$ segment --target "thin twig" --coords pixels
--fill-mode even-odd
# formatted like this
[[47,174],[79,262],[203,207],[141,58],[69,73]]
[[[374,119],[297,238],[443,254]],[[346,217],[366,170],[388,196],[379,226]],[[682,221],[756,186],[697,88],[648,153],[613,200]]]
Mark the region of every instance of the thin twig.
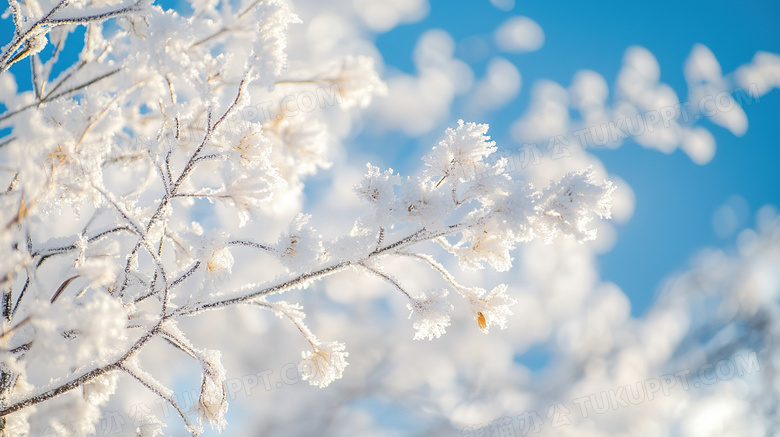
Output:
[[97,77],[87,82],[75,87],[52,96],[48,96],[41,100],[24,106],[16,110],[8,112],[0,116],[0,121],[3,121],[17,114],[26,110],[40,105],[40,104],[48,102],[85,88],[93,84],[120,72],[120,69],[116,69]]
[[252,247],[269,252],[276,252],[276,249],[272,247],[255,242],[251,241],[243,240],[233,240],[227,243],[227,244],[231,246],[243,246]]
[[367,265],[364,263],[359,263],[359,265],[373,274],[381,278],[392,285],[404,294],[409,300],[413,299],[409,293],[403,288],[398,281],[388,274],[387,274]]

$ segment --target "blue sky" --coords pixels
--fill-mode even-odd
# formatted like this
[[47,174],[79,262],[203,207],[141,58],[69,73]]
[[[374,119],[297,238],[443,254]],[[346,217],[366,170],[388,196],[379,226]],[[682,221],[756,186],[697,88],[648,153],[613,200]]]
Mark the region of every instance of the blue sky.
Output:
[[[509,126],[527,109],[531,85],[539,79],[550,79],[568,87],[574,72],[589,68],[599,73],[612,85],[620,68],[625,50],[632,45],[644,46],[655,55],[661,67],[661,81],[669,84],[684,102],[688,91],[682,67],[694,44],[703,43],[714,52],[725,74],[750,61],[757,50],[780,53],[780,34],[776,21],[780,14],[780,4],[767,2],[738,7],[726,2],[656,2],[644,4],[613,2],[520,2],[510,11],[502,11],[482,1],[477,9],[473,1],[432,1],[430,15],[418,23],[398,27],[377,37],[376,42],[387,66],[409,73],[415,72],[411,54],[420,35],[429,29],[443,28],[459,43],[473,36],[490,38],[492,31],[512,15],[525,15],[540,24],[545,34],[544,47],[532,53],[504,55],[521,71],[523,84],[521,94],[505,108],[476,121],[490,123],[492,136],[501,147],[518,148],[509,136]],[[725,129],[705,121],[700,124],[711,131],[718,143],[715,158],[704,166],[697,165],[679,149],[670,155],[640,147],[631,141],[616,150],[600,150],[595,152],[609,171],[627,181],[636,194],[636,209],[631,221],[618,227],[617,243],[611,251],[600,256],[602,278],[616,282],[631,298],[633,315],[642,315],[652,301],[664,277],[684,269],[692,255],[705,246],[729,247],[734,241],[734,235],[725,239],[715,234],[711,217],[717,208],[737,194],[746,200],[751,213],[739,227],[753,226],[754,211],[766,204],[780,205],[780,154],[776,138],[776,129],[780,106],[778,92],[772,92],[744,108],[749,120],[749,129],[743,137],[735,137]],[[430,138],[406,139],[394,135],[381,139],[372,138],[372,151],[387,150],[388,163],[401,170],[405,164],[397,161],[407,153],[430,145]],[[500,53],[494,44],[485,60],[468,62],[479,78],[483,75],[487,59]],[[469,51],[461,45],[456,52],[463,60],[469,61]],[[456,108],[451,114],[451,124],[461,116]]]

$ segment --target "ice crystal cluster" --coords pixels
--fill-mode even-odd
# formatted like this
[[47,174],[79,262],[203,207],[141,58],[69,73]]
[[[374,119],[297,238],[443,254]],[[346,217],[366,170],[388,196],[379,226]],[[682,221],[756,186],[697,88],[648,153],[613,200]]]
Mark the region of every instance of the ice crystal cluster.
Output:
[[[10,0],[10,17],[16,30],[0,54],[3,113],[0,117],[0,177],[5,188],[0,197],[0,283],[3,323],[0,351],[0,429],[3,436],[43,435],[47,430],[72,436],[76,419],[88,430],[98,426],[102,407],[126,380],[154,393],[180,416],[191,435],[201,434],[206,424],[223,431],[229,399],[225,392],[227,354],[196,345],[179,322],[205,312],[245,305],[270,311],[294,324],[312,347],[302,353],[301,374],[311,384],[323,388],[346,373],[346,344],[335,340],[320,341],[304,323],[304,308],[281,297],[336,272],[358,270],[388,282],[408,304],[417,339],[434,339],[445,333],[453,307],[462,304],[473,314],[475,328],[506,327],[514,300],[503,285],[489,291],[462,285],[421,243],[433,242],[456,257],[464,269],[511,269],[511,251],[520,243],[569,236],[583,242],[596,237],[588,222],[595,216],[609,218],[613,186],[590,170],[571,173],[543,188],[509,177],[504,159],[488,160],[496,150],[485,125],[459,121],[423,159],[419,172],[406,177],[371,165],[354,192],[373,210],[357,218],[349,235],[324,237],[309,224],[309,216],[300,213],[277,238],[264,243],[241,231],[302,191],[302,178],[328,166],[329,126],[317,111],[292,111],[308,101],[285,102],[280,93],[325,93],[343,111],[358,111],[385,89],[370,57],[323,60],[321,65],[287,68],[287,32],[301,20],[279,0],[230,2],[193,1],[190,16],[143,1]],[[196,405],[187,409],[149,363],[143,351],[160,341],[195,361],[202,376]],[[395,257],[412,258],[442,275],[448,289],[415,289],[384,270],[384,262]],[[237,259],[278,260],[277,276],[259,282],[236,283],[234,271]],[[211,214],[229,214],[241,226],[230,232],[203,225],[206,207]],[[17,92],[12,66],[30,62],[32,90]],[[163,423],[151,418],[133,430],[141,436],[161,436]],[[59,54],[71,43],[81,48],[77,61],[62,67]]]

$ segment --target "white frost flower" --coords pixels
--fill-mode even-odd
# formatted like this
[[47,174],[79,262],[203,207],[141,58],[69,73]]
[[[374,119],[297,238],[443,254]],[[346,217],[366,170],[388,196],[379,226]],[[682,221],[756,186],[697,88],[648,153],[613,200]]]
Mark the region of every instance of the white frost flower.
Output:
[[257,24],[257,40],[254,44],[253,54],[249,62],[256,69],[255,73],[261,85],[270,85],[287,66],[287,38],[285,34],[290,24],[302,22],[297,15],[291,12],[288,6],[285,2],[277,0],[264,1],[256,8]]
[[104,292],[87,293],[79,299],[69,293],[67,287],[54,303],[42,302],[31,314],[31,321],[37,332],[36,340],[31,349],[31,353],[38,356],[55,357],[54,361],[68,364],[86,362],[103,359],[112,355],[128,344],[127,327],[128,317],[124,306]]
[[86,400],[94,405],[101,405],[106,403],[115,392],[117,387],[118,372],[108,372],[93,380],[83,385],[83,393]]
[[379,168],[367,163],[368,171],[363,177],[360,183],[354,186],[355,191],[361,199],[373,205],[376,220],[387,221],[390,217],[394,207],[395,196],[394,191],[394,186],[400,185],[401,181],[400,175],[394,174],[392,168],[385,171],[381,172]]
[[477,173],[484,169],[483,159],[496,151],[497,147],[487,134],[489,126],[486,124],[466,123],[462,120],[458,120],[458,127],[454,129],[450,128],[446,129],[445,138],[422,159],[428,167],[425,174],[432,179],[437,180],[437,186],[446,180],[454,185],[458,182],[467,182],[474,179]]
[[405,180],[402,185],[402,193],[397,205],[394,209],[396,219],[400,221],[417,223],[430,229],[436,228],[442,225],[452,212],[454,208],[451,193],[445,190],[439,189],[427,179],[414,178]]
[[227,425],[224,415],[228,410],[228,405],[226,395],[224,388],[225,374],[225,370],[221,363],[221,352],[213,350],[205,350],[200,357],[203,374],[201,390],[198,407],[199,421],[205,420],[208,421],[212,428],[216,428],[220,431],[224,430]]
[[381,80],[374,67],[374,59],[369,57],[363,56],[353,57],[349,55],[344,61],[341,71],[334,81],[335,86],[338,88],[338,92],[342,99],[341,104],[346,108],[356,107],[365,108],[370,104],[374,95],[384,95],[387,91],[387,85]]
[[416,330],[414,340],[439,338],[445,331],[446,327],[450,325],[450,317],[449,313],[454,307],[449,301],[445,299],[448,294],[448,290],[444,289],[440,291],[435,291],[431,293],[431,297],[424,296],[421,298],[412,298],[407,306],[411,312],[409,318],[411,319],[412,315],[416,315],[417,319],[413,325]]
[[349,354],[344,351],[345,347],[344,343],[334,342],[313,345],[314,350],[302,352],[302,360],[298,366],[302,379],[308,381],[310,385],[322,388],[326,387],[332,382],[342,377],[344,369],[348,364],[346,360]]
[[226,279],[230,276],[235,261],[231,250],[228,244],[230,240],[230,236],[226,233],[222,231],[216,231],[206,236],[198,238],[199,243],[196,247],[195,257],[203,262],[202,267],[205,267],[206,278],[213,283],[219,283]]
[[518,302],[514,299],[510,298],[507,294],[507,285],[501,284],[488,293],[483,297],[480,296],[486,294],[484,289],[477,295],[469,296],[469,302],[471,310],[477,320],[479,328],[484,332],[488,334],[490,326],[497,325],[502,329],[506,329],[507,317],[513,314],[509,308]]
[[92,300],[85,304],[79,315],[73,314],[73,319],[78,321],[81,334],[80,355],[85,356],[89,354],[97,358],[105,357],[124,346],[127,340],[127,314],[125,308],[116,300],[104,293],[96,293]]
[[219,190],[204,189],[202,195],[225,201],[234,206],[238,213],[239,219],[239,226],[242,227],[248,222],[251,215],[264,203],[270,201],[273,195],[273,190],[279,187],[282,182],[275,170],[270,167],[263,167],[244,174],[225,168],[224,178],[225,186]]
[[467,247],[455,246],[451,251],[458,257],[461,268],[471,270],[483,269],[483,262],[486,262],[499,272],[507,271],[511,268],[513,259],[509,252],[515,248],[511,231],[497,227],[483,227],[485,228],[470,229],[463,232],[462,243],[468,243]]
[[38,53],[44,49],[48,42],[48,40],[45,33],[41,32],[29,38],[26,43],[26,56],[30,56]]
[[596,229],[587,229],[587,225],[592,219],[591,212],[603,218],[610,218],[612,197],[615,187],[610,181],[605,181],[601,184],[595,183],[595,173],[589,168],[584,171],[566,174],[560,181],[552,184],[541,193],[541,199],[535,207],[536,215],[534,225],[534,233],[549,243],[559,232],[565,235],[573,235],[580,242],[596,239]]
[[207,268],[210,275],[215,276],[221,276],[231,273],[234,262],[233,255],[228,247],[223,247],[212,252],[207,262]]
[[230,162],[240,162],[240,164],[248,168],[256,168],[261,165],[268,165],[269,157],[272,145],[269,140],[265,135],[260,125],[251,125],[237,140],[232,148],[233,156]]
[[276,246],[276,250],[280,255],[281,262],[291,271],[305,271],[310,270],[319,263],[323,256],[322,243],[320,237],[312,227],[307,225],[310,215],[302,214],[298,214],[295,219],[291,222],[288,231],[280,236]]
[[282,177],[291,185],[297,184],[301,176],[315,174],[318,168],[329,168],[331,164],[328,159],[328,144],[330,140],[328,126],[324,123],[311,117],[306,117],[303,113],[295,111],[296,116],[285,116],[280,112],[281,119],[274,117],[263,124],[265,134],[273,146],[273,159]]

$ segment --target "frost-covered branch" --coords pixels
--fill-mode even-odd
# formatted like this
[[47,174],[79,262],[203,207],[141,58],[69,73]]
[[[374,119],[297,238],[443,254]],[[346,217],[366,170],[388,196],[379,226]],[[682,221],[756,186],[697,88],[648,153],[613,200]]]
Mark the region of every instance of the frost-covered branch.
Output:
[[[286,30],[300,20],[280,1],[247,1],[233,13],[228,4],[199,3],[189,18],[141,1],[129,6],[84,6],[64,0],[38,15],[10,0],[16,35],[0,56],[0,71],[31,54],[33,92],[19,93],[8,102],[0,126],[12,130],[3,146],[0,173],[9,187],[0,198],[0,230],[3,333],[0,337],[0,402],[1,432],[16,436],[38,432],[56,411],[58,401],[80,387],[85,395],[73,401],[94,413],[116,392],[116,375],[127,375],[174,408],[192,435],[202,433],[204,423],[223,431],[228,406],[221,352],[199,347],[176,322],[212,310],[247,305],[268,309],[293,323],[312,348],[302,351],[300,369],[308,383],[323,388],[344,375],[349,355],[343,342],[320,340],[304,322],[304,308],[289,299],[288,290],[305,289],[329,275],[361,272],[375,276],[401,291],[414,320],[415,339],[436,339],[451,325],[448,289],[419,290],[385,271],[385,263],[400,256],[425,262],[441,275],[446,286],[461,296],[484,332],[491,326],[505,327],[514,302],[503,285],[490,291],[462,286],[443,263],[424,251],[430,241],[445,247],[464,268],[506,270],[512,266],[511,250],[523,242],[571,237],[583,242],[596,237],[588,222],[595,216],[609,218],[612,186],[589,169],[571,173],[540,190],[509,175],[505,160],[486,161],[498,149],[487,135],[487,125],[459,122],[424,158],[420,171],[406,177],[370,165],[354,192],[369,209],[346,235],[321,235],[301,213],[271,242],[241,230],[249,223],[269,221],[274,208],[301,194],[304,177],[328,166],[329,127],[318,114],[287,115],[280,110],[281,99],[268,88],[307,91],[313,86],[329,86],[342,109],[362,108],[385,89],[369,57],[349,57],[298,71],[286,71]],[[201,380],[198,404],[188,411],[139,356],[154,338],[199,364]],[[55,78],[50,77],[73,25],[89,23],[78,61]],[[237,252],[241,261],[278,266],[271,279],[251,282],[233,272]],[[206,202],[219,203],[236,226],[204,226]],[[263,120],[249,115],[259,102],[274,101]],[[56,48],[49,59],[40,58],[48,31]],[[100,22],[116,16],[119,29],[105,33]],[[159,426],[151,424],[142,435],[158,436]]]
[[17,27],[14,39],[5,47],[0,55],[0,73],[4,72],[13,64],[26,57],[40,52],[45,46],[47,42],[45,36],[50,29],[59,25],[74,24],[82,24],[109,19],[132,12],[140,11],[145,1],[140,0],[132,5],[121,8],[89,14],[82,14],[69,17],[53,17],[60,11],[67,7],[70,0],[61,0],[42,17],[30,25],[25,31],[20,28],[21,19],[18,13],[18,9],[12,5],[14,20]]

